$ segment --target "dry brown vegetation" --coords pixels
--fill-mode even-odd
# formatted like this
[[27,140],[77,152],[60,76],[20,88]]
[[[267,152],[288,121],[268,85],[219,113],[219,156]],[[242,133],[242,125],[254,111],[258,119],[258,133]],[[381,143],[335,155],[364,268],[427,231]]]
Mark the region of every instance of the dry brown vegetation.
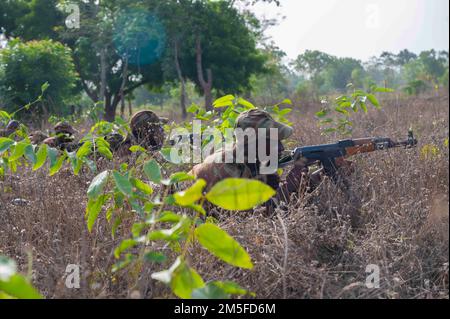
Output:
[[[221,279],[234,280],[257,294],[257,298],[449,298],[449,268],[449,172],[448,147],[443,144],[449,133],[448,96],[384,101],[382,111],[371,110],[368,115],[356,114],[354,137],[382,135],[397,138],[405,138],[409,126],[413,127],[419,140],[418,148],[410,150],[398,149],[355,157],[356,171],[351,178],[353,200],[347,200],[333,184],[326,181],[312,194],[293,199],[289,204],[279,209],[275,217],[268,218],[258,210],[252,213],[222,214],[220,225],[236,238],[249,252],[256,267],[251,271],[239,270],[215,259],[200,247],[192,247],[190,255],[192,265],[206,280]],[[103,216],[92,233],[88,233],[84,219],[87,186],[93,175],[75,177],[69,172],[63,171],[53,177],[48,177],[44,171],[34,173],[26,169],[18,175],[8,175],[0,184],[0,253],[15,259],[25,273],[32,259],[33,284],[48,298],[158,298],[174,297],[166,287],[150,278],[150,274],[169,265],[139,264],[113,275],[110,270],[114,262],[113,251],[121,239],[129,237],[130,218],[120,229],[117,237],[111,240],[110,227]],[[322,137],[312,117],[312,113],[302,110],[292,116],[297,134],[288,145],[307,145],[333,141],[339,137]],[[81,264],[83,281],[81,289],[67,289],[63,283],[67,264]],[[381,270],[381,286],[378,290],[365,288],[366,267],[370,264],[377,264]],[[421,149],[429,143],[439,148],[439,154],[421,155]]]

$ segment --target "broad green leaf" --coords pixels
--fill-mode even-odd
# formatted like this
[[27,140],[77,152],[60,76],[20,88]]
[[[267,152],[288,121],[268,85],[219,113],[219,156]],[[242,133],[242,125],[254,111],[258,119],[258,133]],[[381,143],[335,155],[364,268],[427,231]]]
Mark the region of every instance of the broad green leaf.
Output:
[[90,233],[92,229],[92,228],[96,221],[98,216],[101,211],[103,206],[109,197],[108,195],[102,195],[97,198],[93,198],[89,199],[88,204],[86,208],[87,222],[87,226]]
[[234,210],[243,211],[251,209],[256,206],[264,203],[276,194],[276,193],[271,187],[266,184],[256,180],[234,178],[230,178],[221,181],[214,185],[213,187],[206,195],[207,200],[215,205],[228,210]]
[[250,257],[237,241],[233,239],[230,235],[216,225],[210,223],[206,223],[196,228],[195,233],[199,243],[211,253],[220,259],[234,266],[247,269],[252,269],[253,265]]
[[362,110],[366,113],[368,112],[367,106],[365,102],[361,101],[359,103]]
[[30,144],[28,144],[25,149],[25,153],[24,154],[27,159],[34,165],[36,163],[37,159],[36,154],[34,152],[33,146]]
[[50,160],[50,167],[51,167],[55,165],[57,161],[59,152],[55,148],[49,147],[48,146],[47,153],[48,157]]
[[122,175],[116,171],[114,171],[113,174],[114,179],[117,187],[123,194],[128,196],[132,196],[132,185],[127,177]]
[[183,262],[179,266],[173,273],[172,278],[170,286],[174,294],[180,298],[185,299],[190,299],[193,291],[199,288],[204,286],[205,284],[200,275],[193,269],[188,266]]
[[380,104],[378,100],[375,96],[376,95],[370,94],[368,94],[367,97],[370,102],[377,108],[380,108]]
[[97,150],[100,154],[104,156],[108,159],[111,160],[113,159],[113,155],[111,151],[108,147],[102,146],[101,146],[97,148]]
[[238,101],[239,104],[243,106],[247,109],[255,109],[256,107],[250,102],[242,98],[239,98]]
[[62,154],[58,159],[53,166],[50,167],[49,176],[53,176],[54,175],[60,170],[63,164],[67,157],[67,154]]
[[206,181],[202,179],[199,179],[196,183],[189,188],[183,191],[174,194],[174,196],[176,203],[182,206],[188,206],[195,203],[196,202],[203,196],[203,190],[206,186]]
[[236,98],[232,95],[227,95],[225,96],[220,98],[215,101],[214,101],[213,105],[215,108],[219,108],[227,106],[229,106],[233,105],[233,100]]
[[9,161],[14,161],[20,158],[24,155],[26,147],[30,144],[29,143],[23,142],[19,142],[14,145],[14,147],[11,156],[9,157]]
[[153,182],[159,184],[161,181],[162,176],[161,174],[161,170],[159,165],[156,161],[152,159],[144,164],[144,172],[149,179]]
[[7,150],[8,150],[10,146],[14,144],[14,140],[8,138],[2,137],[0,137],[0,154],[1,154]]
[[145,194],[147,195],[151,195],[153,192],[153,190],[151,186],[138,179],[134,178],[131,179],[133,185],[139,190]]
[[87,193],[89,199],[96,198],[103,192],[104,187],[106,184],[108,180],[109,175],[109,171],[107,170],[106,170],[96,176],[92,181],[88,188]]
[[78,150],[76,154],[76,157],[80,159],[81,158],[88,156],[92,151],[92,141],[89,140],[83,143],[83,144]]
[[191,296],[192,299],[222,299],[222,300],[231,298],[229,294],[228,294],[222,289],[213,283],[208,283],[206,286],[193,290]]
[[10,280],[4,281],[0,280],[0,290],[12,297],[22,299],[41,299],[43,298],[39,293],[23,276],[18,274],[14,274],[8,279]]
[[36,162],[33,167],[33,171],[35,171],[42,167],[44,164],[46,160],[47,156],[47,152],[48,146],[45,144],[41,144],[36,154]]
[[293,105],[292,101],[289,99],[285,99],[279,104],[282,104]]
[[181,221],[182,216],[179,215],[169,211],[164,211],[158,219],[158,222],[177,223]]

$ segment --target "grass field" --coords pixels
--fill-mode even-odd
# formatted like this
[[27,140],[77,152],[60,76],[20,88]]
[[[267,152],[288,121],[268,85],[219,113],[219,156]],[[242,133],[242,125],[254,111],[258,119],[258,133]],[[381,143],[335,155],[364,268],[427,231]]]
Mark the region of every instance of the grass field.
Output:
[[[300,198],[293,197],[291,201],[279,209],[274,217],[268,218],[258,208],[252,213],[219,213],[221,226],[237,239],[248,251],[256,266],[250,271],[237,269],[215,259],[199,246],[193,247],[190,252],[191,264],[206,280],[222,279],[233,280],[257,294],[256,298],[449,298],[449,162],[448,158],[449,114],[448,93],[440,97],[405,98],[382,101],[382,111],[370,110],[369,114],[357,114],[354,118],[355,127],[353,137],[386,136],[396,139],[405,139],[409,127],[413,128],[419,140],[418,148],[409,150],[397,149],[354,157],[356,170],[351,179],[353,199],[348,201],[333,184],[325,180],[317,190]],[[15,259],[23,272],[32,271],[33,284],[48,298],[169,298],[173,296],[167,287],[151,279],[150,274],[170,265],[138,264],[112,275],[110,270],[114,261],[113,250],[120,241],[128,236],[133,217],[129,216],[115,238],[111,239],[111,227],[102,216],[92,233],[88,233],[84,217],[87,187],[93,176],[89,173],[76,177],[67,170],[49,178],[44,171],[33,172],[23,168],[19,174],[7,175],[0,185],[0,253]],[[295,136],[287,143],[290,147],[330,142],[342,138],[321,136],[313,116],[313,110],[299,109],[289,119],[294,122]],[[68,289],[65,285],[65,271],[68,264],[81,264],[82,285],[80,289]],[[368,289],[365,284],[367,275],[366,268],[370,264],[380,267],[380,288]]]

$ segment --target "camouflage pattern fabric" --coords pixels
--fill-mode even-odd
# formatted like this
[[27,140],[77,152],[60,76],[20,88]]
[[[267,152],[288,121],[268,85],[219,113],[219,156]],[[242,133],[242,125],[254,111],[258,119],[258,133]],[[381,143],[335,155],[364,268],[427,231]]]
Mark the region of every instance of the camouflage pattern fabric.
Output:
[[130,127],[132,131],[133,136],[138,145],[139,145],[150,151],[160,150],[162,147],[165,139],[165,135],[163,125],[167,123],[167,119],[160,118],[153,112],[148,110],[144,110],[137,113],[133,115],[130,121]]
[[17,130],[19,129],[20,125],[19,121],[11,120],[4,129],[0,129],[0,137],[6,137],[12,134]]

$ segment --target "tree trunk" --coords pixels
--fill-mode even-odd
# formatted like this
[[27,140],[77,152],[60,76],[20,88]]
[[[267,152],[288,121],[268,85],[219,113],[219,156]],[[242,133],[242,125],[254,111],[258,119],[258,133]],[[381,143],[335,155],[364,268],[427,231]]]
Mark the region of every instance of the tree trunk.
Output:
[[113,98],[112,99],[111,94],[106,93],[105,98],[105,111],[104,120],[110,122],[114,122],[115,118],[117,107],[121,99],[119,94],[115,94]]
[[132,103],[131,99],[128,99],[128,105],[129,115],[130,119],[133,114]]
[[175,40],[174,49],[175,61],[175,65],[177,73],[178,78],[180,82],[180,91],[181,89],[180,96],[180,105],[182,113],[182,118],[185,119],[187,118],[186,103],[186,95],[185,80],[183,77],[181,67],[179,61],[179,42]]
[[108,112],[106,100],[106,80],[107,74],[106,76],[107,71],[106,58],[106,51],[103,47],[100,52],[100,69],[101,67],[100,74],[100,88],[99,97],[98,97],[100,101],[104,101],[105,118],[105,120]]
[[205,101],[205,108],[208,112],[212,110],[212,82],[213,82],[211,69],[206,69],[207,80],[205,80],[203,72],[202,57],[202,51],[200,38],[197,37],[196,44],[196,62],[198,78],[199,82],[202,87],[204,93]]
[[127,81],[128,71],[128,58],[124,58],[126,59],[121,61],[124,63],[122,75],[122,81],[119,94],[120,94],[121,104],[121,110],[120,114],[122,118],[124,117],[125,107],[125,98],[124,94],[125,86]]

